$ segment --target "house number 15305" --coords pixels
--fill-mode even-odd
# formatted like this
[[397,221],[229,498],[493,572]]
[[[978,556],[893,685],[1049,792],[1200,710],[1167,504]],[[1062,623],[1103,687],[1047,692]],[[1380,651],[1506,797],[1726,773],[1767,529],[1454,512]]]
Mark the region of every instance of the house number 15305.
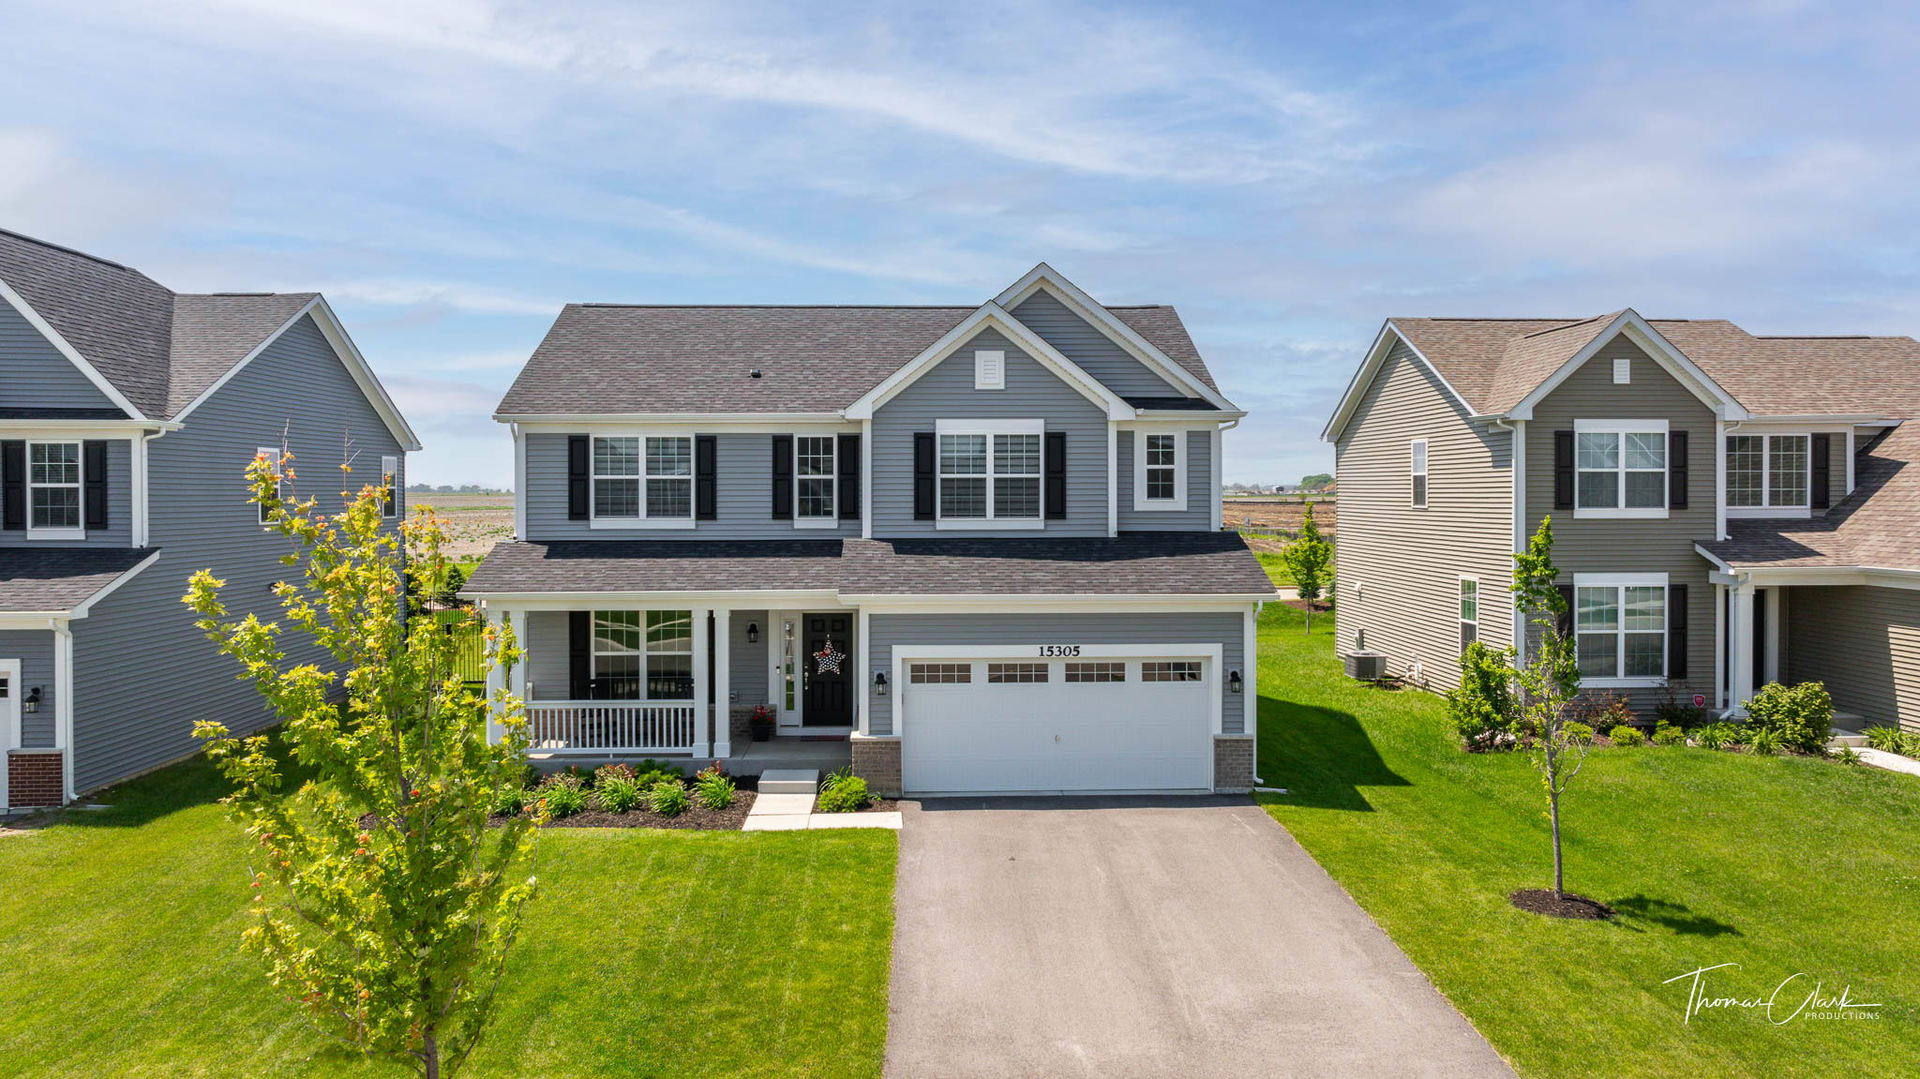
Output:
[[1081,646],[1075,645],[1043,645],[1038,647],[1038,656],[1045,658],[1067,658],[1076,657],[1081,654]]

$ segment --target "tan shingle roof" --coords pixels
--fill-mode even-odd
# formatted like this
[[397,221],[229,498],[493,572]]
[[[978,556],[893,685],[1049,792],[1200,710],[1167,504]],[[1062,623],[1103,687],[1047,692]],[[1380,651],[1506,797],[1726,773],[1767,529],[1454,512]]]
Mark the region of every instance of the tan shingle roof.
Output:
[[1741,568],[1857,567],[1920,569],[1920,424],[1908,424],[1895,429],[1869,453],[1855,460],[1855,490],[1821,518],[1806,520],[1730,520],[1728,539],[1701,544],[1722,560]]

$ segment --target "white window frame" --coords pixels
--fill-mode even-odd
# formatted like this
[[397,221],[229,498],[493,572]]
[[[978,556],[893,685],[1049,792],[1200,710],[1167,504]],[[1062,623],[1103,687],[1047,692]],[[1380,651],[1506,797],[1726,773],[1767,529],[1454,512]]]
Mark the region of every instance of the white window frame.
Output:
[[399,456],[381,456],[382,483],[390,488],[390,496],[383,502],[382,513],[383,519],[394,519],[399,516],[400,500],[400,481]]
[[[1041,419],[1011,419],[993,420],[971,419],[940,419],[935,423],[935,526],[937,530],[986,530],[1041,529],[1045,528],[1045,421]],[[1033,517],[1001,517],[995,515],[995,490],[999,475],[995,470],[995,452],[994,439],[996,435],[1019,436],[1036,436],[1040,438],[1039,470],[1030,477],[1037,479],[1039,488],[1038,511]],[[952,435],[986,435],[985,517],[948,517],[944,515],[943,482],[950,478],[981,478],[981,474],[947,474],[940,470],[941,438]],[[1006,478],[1029,478],[1029,474],[1021,473]]]
[[1632,384],[1632,359],[1628,357],[1616,357],[1612,362],[1612,383],[1620,385]]
[[[1721,465],[1727,476],[1725,513],[1733,518],[1811,517],[1811,483],[1813,459],[1812,434],[1833,432],[1794,431],[1734,430],[1726,432],[1721,450]],[[1796,504],[1777,504],[1772,501],[1771,482],[1774,474],[1772,460],[1772,441],[1778,438],[1799,438],[1805,441],[1806,468],[1803,472],[1803,500]],[[1741,436],[1761,439],[1760,504],[1756,506],[1737,506],[1732,503],[1732,473],[1730,462],[1732,440]]]
[[[27,441],[24,456],[26,474],[23,478],[26,519],[26,539],[31,540],[78,540],[86,537],[85,476],[85,441],[80,439],[46,438]],[[34,489],[63,489],[71,487],[75,492],[78,525],[71,527],[56,527],[38,526],[34,524]],[[35,447],[45,445],[72,445],[75,453],[75,482],[71,484],[63,483],[35,483],[33,476],[33,452]]]
[[979,390],[1005,390],[1005,382],[1006,354],[1004,350],[975,350],[974,355],[974,389]]
[[[685,655],[691,657],[696,653],[695,626],[700,616],[698,611],[679,608],[637,609],[622,608],[594,609],[589,616],[589,677],[597,682],[602,678],[600,664],[602,657],[638,656],[638,687],[644,691],[650,682],[648,659],[656,655]],[[655,613],[688,615],[688,646],[684,649],[655,649],[648,638],[648,616]],[[639,645],[637,649],[603,648],[599,625],[605,615],[636,614],[638,618]],[[697,663],[689,662],[693,686],[690,696],[685,698],[655,698],[645,694],[635,698],[604,698],[646,703],[685,705],[694,703],[699,694]]]
[[[838,513],[838,498],[839,440],[837,434],[810,434],[796,433],[792,436],[793,456],[791,467],[793,490],[792,518],[794,527],[799,529],[836,528],[841,524]],[[806,480],[817,481],[823,479],[827,481],[829,513],[824,517],[803,517],[801,511],[802,502],[801,489],[803,478],[800,466],[802,441],[806,439],[822,439],[828,444],[829,469],[825,476],[804,476]]]
[[[1183,511],[1189,508],[1188,484],[1190,428],[1164,428],[1142,427],[1134,429],[1133,470],[1134,510],[1139,511]],[[1164,468],[1169,466],[1148,464],[1148,439],[1154,436],[1171,436],[1174,441],[1174,461],[1172,465],[1175,492],[1171,498],[1155,499],[1148,496],[1148,473],[1150,468]]]
[[[278,447],[263,446],[256,448],[255,460],[266,459],[275,472],[275,493],[284,502],[284,482],[280,470],[282,453]],[[263,503],[255,503],[258,521],[263,526],[270,526],[270,508]]]
[[[1606,588],[1615,590],[1616,629],[1607,632],[1615,638],[1615,677],[1581,677],[1580,686],[1587,688],[1655,688],[1665,684],[1668,661],[1668,628],[1671,623],[1669,577],[1664,573],[1590,573],[1573,575],[1574,601],[1569,617],[1573,625],[1574,646],[1577,660],[1579,637],[1578,610],[1580,590],[1584,588]],[[1632,587],[1660,588],[1661,592],[1661,624],[1660,673],[1656,676],[1625,676],[1618,673],[1624,671],[1626,663],[1626,638],[1629,632],[1651,634],[1650,630],[1627,630],[1625,618],[1625,589]]]
[[[1459,575],[1458,580],[1456,603],[1459,626],[1470,625],[1474,627],[1474,641],[1479,641],[1480,613],[1480,579],[1474,575]],[[1472,585],[1472,599],[1474,617],[1470,619],[1466,617],[1465,609],[1468,602],[1468,585]],[[1466,647],[1462,644],[1461,651]]]
[[[652,430],[639,432],[631,431],[591,433],[589,437],[589,490],[588,495],[589,527],[595,529],[692,529],[696,523],[697,450],[694,432],[679,430]],[[658,517],[647,514],[647,484],[653,478],[683,480],[689,484],[688,513],[684,516]],[[685,439],[688,444],[689,471],[684,477],[667,475],[651,476],[647,471],[647,443],[648,439]],[[601,475],[598,470],[597,442],[609,439],[634,439],[638,441],[638,473],[630,476]],[[597,487],[604,480],[638,480],[636,516],[603,516],[598,511]]]
[[[1667,419],[1581,419],[1575,421],[1573,516],[1577,519],[1668,519],[1671,490],[1670,425]],[[1625,437],[1629,434],[1659,434],[1662,448],[1661,497],[1659,507],[1625,507],[1626,477],[1629,472],[1653,472],[1649,469],[1627,469],[1626,463]],[[1579,462],[1579,435],[1600,433],[1619,435],[1618,463],[1614,469],[1581,469]],[[1583,472],[1610,472],[1615,476],[1616,503],[1614,507],[1580,507],[1581,486],[1580,479]]]
[[1426,508],[1430,497],[1430,482],[1429,477],[1431,450],[1429,439],[1409,440],[1409,505],[1413,508]]

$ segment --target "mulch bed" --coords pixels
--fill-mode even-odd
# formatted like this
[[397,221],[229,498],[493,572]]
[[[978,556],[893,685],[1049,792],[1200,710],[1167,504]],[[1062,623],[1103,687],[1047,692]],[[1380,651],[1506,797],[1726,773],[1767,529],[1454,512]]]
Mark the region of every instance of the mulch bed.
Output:
[[1548,916],[1580,920],[1608,920],[1615,916],[1614,909],[1599,901],[1565,892],[1557,899],[1551,889],[1523,889],[1510,894],[1510,901],[1516,908]]
[[748,790],[737,790],[733,803],[724,810],[711,810],[697,804],[676,817],[665,817],[643,808],[620,814],[614,814],[592,809],[568,817],[551,820],[546,827],[594,827],[714,830],[740,830],[742,825],[756,798],[756,792]]
[[[876,798],[869,806],[856,812],[887,812],[898,811],[900,807],[900,802],[890,799]],[[817,796],[813,812],[821,812]]]

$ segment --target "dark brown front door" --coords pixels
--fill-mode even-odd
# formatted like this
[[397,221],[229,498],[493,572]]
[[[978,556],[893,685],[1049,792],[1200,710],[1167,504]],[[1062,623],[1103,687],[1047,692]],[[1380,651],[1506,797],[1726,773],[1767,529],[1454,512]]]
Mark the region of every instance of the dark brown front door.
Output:
[[850,674],[852,663],[851,616],[846,614],[809,614],[804,616],[803,653],[802,659],[805,683],[803,726],[847,726],[851,725]]

